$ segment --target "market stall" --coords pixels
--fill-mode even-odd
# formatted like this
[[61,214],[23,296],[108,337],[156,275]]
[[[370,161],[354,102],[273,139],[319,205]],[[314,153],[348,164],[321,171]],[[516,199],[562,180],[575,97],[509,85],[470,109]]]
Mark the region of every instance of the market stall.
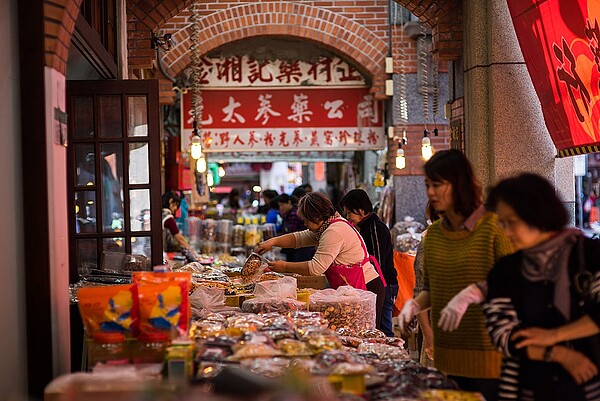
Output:
[[159,400],[167,394],[173,399],[221,399],[226,396],[236,399],[281,399],[282,394],[293,395],[299,399],[361,399],[378,400],[391,399],[414,400],[480,400],[479,395],[456,391],[456,385],[437,370],[422,366],[411,359],[400,337],[387,337],[375,327],[375,294],[349,287],[330,289],[299,288],[297,278],[266,271],[266,259],[252,253],[248,258],[230,257],[203,258],[199,261],[179,266],[168,272],[124,271],[120,280],[112,285],[98,285],[92,281],[82,281],[72,287],[73,301],[78,304],[86,334],[86,366],[91,373],[80,373],[58,378],[46,389],[46,400],[135,399],[143,393]]

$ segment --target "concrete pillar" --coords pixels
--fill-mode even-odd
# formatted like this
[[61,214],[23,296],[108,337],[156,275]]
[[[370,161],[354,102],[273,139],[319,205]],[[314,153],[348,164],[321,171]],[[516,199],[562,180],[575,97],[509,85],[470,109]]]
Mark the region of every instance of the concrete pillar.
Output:
[[575,190],[572,159],[555,159],[556,151],[544,122],[540,103],[535,92],[520,49],[505,0],[465,0],[463,4],[464,28],[465,141],[466,153],[474,165],[476,172],[484,187],[488,187],[504,177],[523,171],[538,173],[554,183],[567,206],[574,214]]

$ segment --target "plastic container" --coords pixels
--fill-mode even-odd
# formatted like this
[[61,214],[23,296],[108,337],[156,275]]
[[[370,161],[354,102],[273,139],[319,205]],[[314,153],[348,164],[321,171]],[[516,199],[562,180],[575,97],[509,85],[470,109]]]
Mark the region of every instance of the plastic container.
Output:
[[217,222],[216,235],[216,242],[228,243],[232,243],[233,225],[233,221],[229,220],[221,220]]
[[216,227],[217,229],[216,221],[213,219],[207,219],[203,221],[202,228],[202,233],[201,240],[206,241],[210,241],[214,242],[216,239]]
[[165,360],[166,350],[170,343],[169,335],[166,333],[157,332],[155,333],[141,333],[137,342],[133,347],[132,358],[133,364],[154,363],[161,363]]
[[261,226],[262,236],[262,240],[264,241],[276,236],[276,228],[275,224],[271,223],[266,223]]
[[245,227],[245,245],[248,247],[254,247],[258,245],[261,241],[261,231],[259,231],[259,227],[255,224],[252,224]]
[[236,247],[243,247],[245,243],[245,227],[241,225],[237,225],[233,227],[233,246]]
[[123,365],[129,363],[129,352],[124,334],[116,332],[98,332],[93,335],[93,338],[88,348],[88,366],[91,370],[97,363],[103,363],[109,365]]

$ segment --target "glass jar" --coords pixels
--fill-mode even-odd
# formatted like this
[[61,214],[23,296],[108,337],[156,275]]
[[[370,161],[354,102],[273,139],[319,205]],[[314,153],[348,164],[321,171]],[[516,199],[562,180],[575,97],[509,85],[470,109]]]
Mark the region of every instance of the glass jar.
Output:
[[165,358],[166,349],[169,344],[169,338],[168,333],[157,332],[155,333],[141,333],[136,344],[133,348],[133,352],[132,359],[134,364],[153,363],[162,363]]
[[113,332],[98,332],[93,335],[93,339],[88,348],[88,365],[91,369],[98,363],[103,363],[109,365],[120,365],[129,363],[129,355],[125,337],[123,333]]

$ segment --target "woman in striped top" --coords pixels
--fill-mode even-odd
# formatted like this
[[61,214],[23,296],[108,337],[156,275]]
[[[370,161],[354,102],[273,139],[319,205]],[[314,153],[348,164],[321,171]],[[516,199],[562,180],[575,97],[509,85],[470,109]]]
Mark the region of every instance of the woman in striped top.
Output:
[[[485,211],[482,203],[481,188],[477,182],[470,161],[458,150],[444,150],[436,153],[425,165],[427,195],[431,204],[444,217],[430,226],[423,243],[424,288],[416,298],[406,303],[399,317],[400,325],[411,320],[414,315],[431,307],[432,322],[438,322],[443,307],[460,291],[469,284],[484,281],[496,261],[513,251],[507,238],[497,224],[497,215]],[[494,349],[487,335],[483,313],[480,305],[472,305],[467,309],[459,328],[453,332],[442,331],[437,325],[433,325],[434,351],[434,365],[440,370],[456,381],[463,390],[481,392],[488,401],[496,401],[502,355]],[[477,287],[473,286],[468,290],[481,294]]]
[[579,230],[565,228],[569,216],[551,184],[541,177],[533,174],[523,174],[502,181],[490,191],[488,205],[497,211],[499,222],[518,252],[499,260],[488,276],[488,300],[484,307],[489,333],[493,343],[507,358],[503,367],[500,399],[559,401],[600,400],[600,382],[597,364],[600,360],[600,254],[600,242],[584,238]]

